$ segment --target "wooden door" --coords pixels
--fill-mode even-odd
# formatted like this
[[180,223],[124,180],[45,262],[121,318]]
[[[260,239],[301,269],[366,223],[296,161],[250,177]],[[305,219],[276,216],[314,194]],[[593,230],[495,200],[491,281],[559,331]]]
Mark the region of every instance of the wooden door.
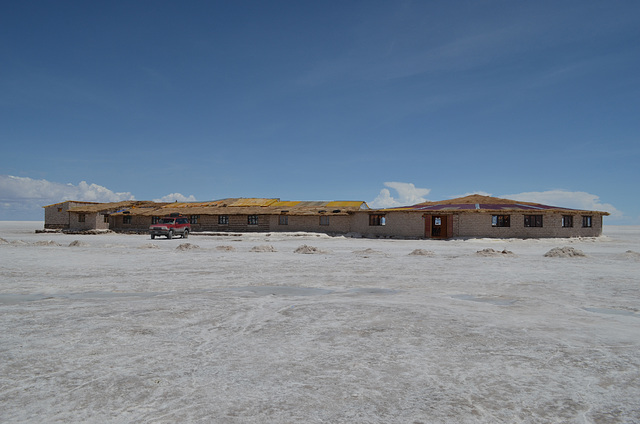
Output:
[[448,217],[445,215],[433,215],[431,218],[431,238],[448,238],[447,229],[448,229],[447,220]]

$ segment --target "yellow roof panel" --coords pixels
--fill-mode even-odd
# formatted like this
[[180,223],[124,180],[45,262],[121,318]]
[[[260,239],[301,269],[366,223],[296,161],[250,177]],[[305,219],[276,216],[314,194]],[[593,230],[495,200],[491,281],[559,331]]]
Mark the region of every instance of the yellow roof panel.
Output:
[[263,207],[270,206],[275,203],[279,201],[279,199],[252,198],[242,198],[228,205],[230,207],[241,207],[256,206]]
[[285,207],[293,207],[301,203],[300,201],[279,201],[269,206],[278,208]]
[[333,201],[328,203],[327,202],[326,207],[331,208],[341,208],[339,207],[346,208],[360,208],[361,206],[364,202],[360,201]]

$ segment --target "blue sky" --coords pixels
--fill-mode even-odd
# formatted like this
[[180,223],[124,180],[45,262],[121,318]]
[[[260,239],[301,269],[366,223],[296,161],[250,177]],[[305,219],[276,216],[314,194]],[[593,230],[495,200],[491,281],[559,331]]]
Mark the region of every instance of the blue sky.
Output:
[[230,197],[276,197],[286,200],[363,200],[376,207],[450,198],[475,192],[563,206],[608,210],[610,224],[640,224],[640,48],[640,1],[363,1],[212,1],[6,2],[0,15],[0,117],[0,219],[43,219],[41,206],[63,200],[206,200]]

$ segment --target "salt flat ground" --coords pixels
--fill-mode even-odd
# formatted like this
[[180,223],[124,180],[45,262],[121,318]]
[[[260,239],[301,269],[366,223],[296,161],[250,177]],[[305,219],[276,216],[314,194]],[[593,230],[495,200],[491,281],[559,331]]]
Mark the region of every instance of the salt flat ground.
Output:
[[[605,236],[593,239],[501,240],[374,240],[299,234],[249,234],[226,236],[192,236],[186,240],[151,239],[144,235],[90,235],[34,234],[41,223],[0,222],[0,257],[0,422],[175,423],[179,422],[266,423],[640,423],[640,227],[605,227]],[[543,257],[551,248],[567,246],[583,251],[586,257]],[[302,244],[324,251],[310,254],[293,253]],[[486,248],[514,253],[489,256],[475,254]],[[200,248],[181,250],[176,247],[187,242]],[[432,254],[410,255],[416,248]]]

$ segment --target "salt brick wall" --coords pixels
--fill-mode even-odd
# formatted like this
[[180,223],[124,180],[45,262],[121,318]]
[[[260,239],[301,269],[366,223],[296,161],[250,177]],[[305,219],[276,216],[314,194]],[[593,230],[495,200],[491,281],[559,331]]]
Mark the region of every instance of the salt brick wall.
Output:
[[[70,217],[68,212],[70,208],[81,205],[84,203],[71,202],[70,200],[65,202],[45,207],[45,223],[44,227],[52,229],[64,229],[69,228],[70,224]],[[61,209],[60,213],[57,209]]]
[[229,224],[224,225],[220,225],[218,219],[218,215],[200,215],[198,227],[197,231],[229,231]]
[[279,225],[279,215],[270,215],[270,231],[287,232],[311,232],[334,233],[344,234],[349,232],[351,227],[351,216],[341,215],[334,215],[326,214],[329,218],[329,225],[320,225],[320,215],[286,215],[288,218],[288,225]]
[[385,226],[369,226],[369,216],[377,213],[368,211],[366,212],[358,212],[353,215],[353,223],[350,231],[359,233],[365,236],[395,237],[422,238],[425,236],[425,228],[424,219],[421,213],[411,212],[387,212],[385,215]]
[[[69,202],[64,202],[66,203],[45,207],[45,228],[53,229],[64,228],[69,228],[69,216],[68,212],[69,206]],[[58,212],[58,208],[62,209]]]
[[258,225],[248,225],[248,215],[229,215],[229,231],[242,232],[269,232],[269,217],[264,215],[258,215]]
[[228,224],[219,224],[219,216],[227,215],[222,213],[218,215],[208,215],[200,214],[198,224],[192,224],[192,231],[205,231],[228,232],[266,232],[270,231],[270,217],[267,215],[258,215],[258,225],[248,225],[248,215],[228,215]]
[[150,226],[152,221],[152,216],[136,215],[131,215],[131,224],[123,224],[124,218],[123,214],[117,216],[113,216],[109,218],[109,229],[118,232],[128,232],[143,233],[148,232]]
[[74,213],[69,213],[69,229],[82,231],[86,230],[99,229],[109,229],[109,224],[104,222],[104,215],[97,213],[85,213],[85,222],[80,222],[78,217],[82,214]]
[[574,227],[562,228],[562,214],[543,214],[543,227],[524,227],[524,213],[504,213],[510,216],[510,227],[491,227],[492,213],[467,213],[459,215],[457,233],[454,226],[454,236],[459,237],[485,237],[508,238],[537,238],[560,237],[594,237],[602,234],[602,219],[600,215],[592,215],[592,228],[582,228],[582,214],[572,214]]

